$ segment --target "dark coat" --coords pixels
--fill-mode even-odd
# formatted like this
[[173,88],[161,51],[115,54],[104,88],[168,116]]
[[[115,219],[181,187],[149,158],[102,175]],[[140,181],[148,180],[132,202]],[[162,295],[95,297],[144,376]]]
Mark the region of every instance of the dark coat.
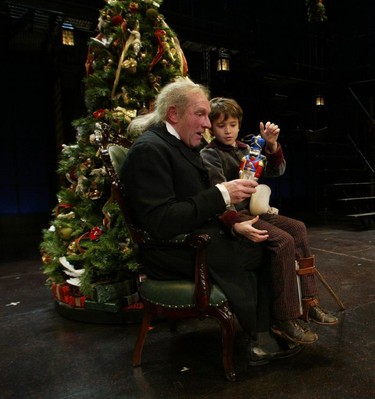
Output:
[[[180,234],[194,231],[207,233],[213,238],[207,250],[207,260],[212,278],[225,292],[234,311],[243,328],[250,333],[260,328],[256,326],[257,288],[257,270],[263,263],[261,246],[244,239],[235,237],[225,230],[217,217],[226,210],[226,205],[218,188],[210,186],[209,178],[198,151],[191,149],[167,131],[165,126],[151,128],[142,134],[130,148],[120,174],[125,190],[126,203],[137,226],[148,231],[153,237],[164,239]],[[162,250],[150,247],[143,250],[142,263],[147,274],[152,278],[165,279],[176,279],[186,276],[192,277],[194,268],[194,254],[186,250],[174,249]],[[261,282],[262,291],[266,283]],[[264,315],[262,322],[268,318]]]
[[[216,139],[214,139],[203,148],[200,153],[203,159],[204,163],[210,174],[211,184],[215,185],[224,181],[228,181],[239,178],[239,166],[243,157],[249,155],[250,149],[249,145],[238,140],[236,142],[236,146],[222,144]],[[284,174],[286,167],[286,162],[283,153],[282,147],[278,143],[278,148],[276,152],[272,154],[264,152],[265,159],[264,164],[264,169],[261,176],[267,178],[280,176]]]
[[[210,179],[212,185],[239,178],[239,168],[242,158],[249,155],[250,149],[249,145],[240,141],[236,141],[237,146],[226,145],[221,143],[216,139],[214,139],[201,150],[200,154],[209,173]],[[265,166],[261,176],[267,178],[280,176],[285,172],[286,166],[286,162],[283,153],[282,148],[279,143],[278,150],[273,154],[266,153],[264,162]],[[249,209],[249,198],[231,208],[239,210]]]

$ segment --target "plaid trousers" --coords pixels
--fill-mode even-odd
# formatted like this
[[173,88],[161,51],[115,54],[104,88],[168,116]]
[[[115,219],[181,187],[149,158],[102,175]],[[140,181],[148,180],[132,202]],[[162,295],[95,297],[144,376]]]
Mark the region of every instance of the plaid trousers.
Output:
[[[305,224],[301,221],[277,214],[263,214],[258,221],[253,225],[258,229],[267,230],[269,235],[268,240],[261,243],[270,257],[270,266],[273,291],[273,298],[272,305],[273,317],[278,320],[289,320],[298,318],[301,314],[296,275],[295,260],[312,256]],[[317,295],[317,287],[314,275],[301,276],[301,287],[302,297],[311,297]]]

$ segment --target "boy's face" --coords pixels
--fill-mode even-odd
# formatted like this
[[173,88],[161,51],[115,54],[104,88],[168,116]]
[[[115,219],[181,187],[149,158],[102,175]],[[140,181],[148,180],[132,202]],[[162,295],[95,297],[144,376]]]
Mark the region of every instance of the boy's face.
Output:
[[212,122],[212,133],[219,142],[226,145],[234,145],[239,133],[239,122],[238,118],[230,116],[226,119],[224,119],[224,115],[219,115],[221,116]]

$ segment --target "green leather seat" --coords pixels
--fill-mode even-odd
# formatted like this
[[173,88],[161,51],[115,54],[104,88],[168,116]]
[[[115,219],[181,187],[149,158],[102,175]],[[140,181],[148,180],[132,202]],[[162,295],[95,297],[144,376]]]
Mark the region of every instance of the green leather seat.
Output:
[[[193,281],[185,280],[162,281],[147,279],[139,286],[139,292],[142,298],[156,305],[178,308],[185,307],[196,307],[195,290],[195,285]],[[210,307],[211,306],[221,307],[227,300],[227,299],[221,289],[216,285],[212,285],[209,300]]]

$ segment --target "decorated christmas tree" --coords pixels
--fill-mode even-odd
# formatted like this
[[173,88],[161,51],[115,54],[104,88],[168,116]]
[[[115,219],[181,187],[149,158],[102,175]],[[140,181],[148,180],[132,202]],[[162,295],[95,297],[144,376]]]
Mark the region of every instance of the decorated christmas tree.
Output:
[[[99,155],[95,135],[101,124],[111,131],[109,142],[131,144],[135,138],[127,135],[127,126],[134,117],[151,109],[154,99],[161,87],[178,76],[187,76],[187,65],[176,35],[165,21],[160,11],[161,0],[106,0],[106,6],[99,11],[97,35],[89,40],[86,61],[85,92],[86,116],[72,122],[76,130],[76,143],[64,144],[59,162],[58,173],[65,178],[66,184],[59,191],[49,228],[43,231],[43,240],[40,246],[43,264],[43,270],[47,277],[47,284],[52,287],[56,299],[77,307],[84,307],[91,301],[105,302],[114,300],[113,296],[122,296],[125,292],[121,284],[134,276],[138,266],[134,258],[127,231],[117,205],[111,201],[110,181]],[[121,301],[116,301],[117,305],[121,307]]]

